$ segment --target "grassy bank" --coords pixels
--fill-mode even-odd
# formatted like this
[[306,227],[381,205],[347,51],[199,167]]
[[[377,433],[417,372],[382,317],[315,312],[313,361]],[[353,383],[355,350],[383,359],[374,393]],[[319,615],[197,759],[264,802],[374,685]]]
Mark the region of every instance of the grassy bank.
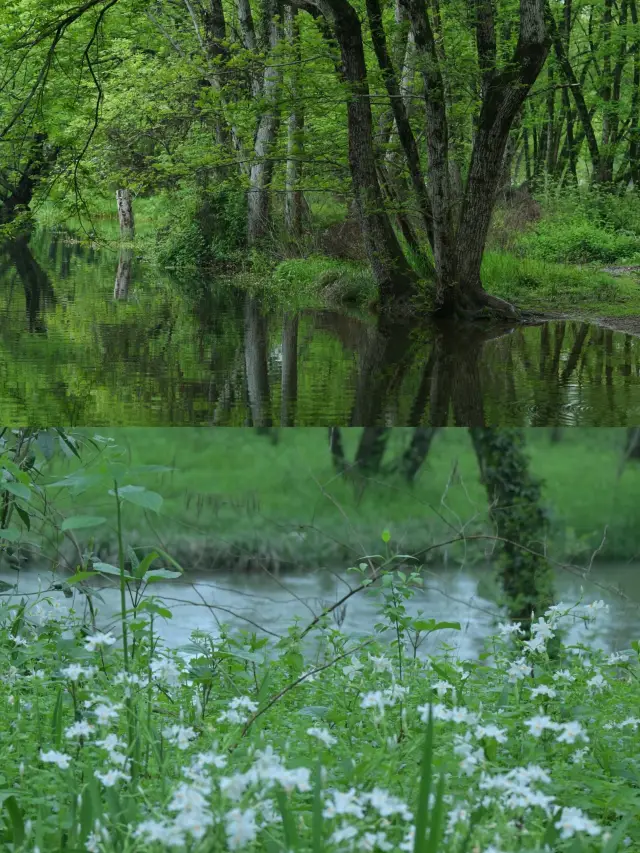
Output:
[[[483,263],[482,278],[488,291],[528,309],[605,316],[640,315],[640,286],[637,274],[611,275],[603,267],[634,266],[640,263],[640,205],[633,200],[574,195],[557,200],[549,194],[543,199],[541,220],[511,224],[508,211],[498,210]],[[221,202],[224,232],[211,234],[213,226],[204,226],[191,196],[173,198],[162,196],[135,199],[136,252],[151,264],[192,276],[194,271],[223,266],[238,272],[237,282],[275,300],[295,304],[352,304],[365,306],[375,298],[376,289],[366,262],[327,256],[327,240],[336,251],[347,250],[355,235],[340,230],[345,207],[311,199],[312,235],[305,245],[286,245],[286,236],[276,237],[271,251],[260,253],[242,249],[241,210],[227,199]],[[80,222],[75,211],[46,200],[36,212],[39,226],[65,228],[87,240],[86,231],[95,231],[98,241],[116,247],[119,237],[114,198],[94,198],[91,217]]]
[[[138,471],[134,481],[164,495],[160,521],[132,505],[125,520],[133,542],[151,544],[159,539],[189,565],[210,568],[345,565],[368,553],[381,553],[381,531],[388,529],[398,553],[412,553],[452,536],[464,524],[467,533],[489,530],[486,500],[467,430],[445,429],[436,438],[427,461],[412,488],[396,475],[385,471],[364,484],[335,474],[332,468],[325,429],[280,429],[277,444],[253,430],[145,429],[123,428],[105,431],[124,451],[127,461],[136,466],[166,465],[171,471]],[[567,429],[559,443],[551,443],[548,430],[528,430],[532,470],[545,481],[544,498],[550,517],[550,547],[556,557],[584,557],[604,541],[598,557],[615,560],[635,559],[640,552],[640,534],[637,522],[640,499],[640,466],[631,462],[618,477],[624,430],[608,429]],[[56,505],[66,513],[90,512],[110,520],[94,534],[106,554],[114,551],[113,502],[104,486],[90,486],[76,497],[68,490],[52,490]],[[384,465],[390,467],[409,441],[411,430],[393,429]],[[78,469],[77,460],[53,460],[47,479],[51,482]],[[348,458],[353,458],[361,430],[343,430]],[[461,547],[456,545],[435,553],[434,559],[463,557]],[[467,558],[484,559],[484,547],[467,551]]]

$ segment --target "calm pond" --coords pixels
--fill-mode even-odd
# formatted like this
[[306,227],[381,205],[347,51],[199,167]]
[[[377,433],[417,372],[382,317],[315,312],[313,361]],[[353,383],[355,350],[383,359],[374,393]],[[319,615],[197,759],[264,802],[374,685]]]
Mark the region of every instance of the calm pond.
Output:
[[0,403],[4,423],[63,423],[68,426],[99,425],[384,425],[617,426],[640,423],[640,338],[578,322],[560,321],[517,329],[452,331],[445,327],[408,328],[354,312],[306,309],[288,312],[260,302],[229,282],[184,284],[136,263],[125,264],[113,253],[96,251],[40,232],[27,244],[8,244],[0,257]]
[[[306,626],[323,608],[341,599],[348,590],[345,579],[355,585],[353,575],[320,571],[301,574],[284,574],[278,577],[261,574],[249,575],[237,573],[190,573],[190,583],[157,582],[149,590],[164,600],[174,613],[171,620],[156,619],[156,629],[169,647],[178,648],[187,645],[192,631],[197,628],[218,637],[220,624],[225,623],[233,629],[245,629],[260,634],[283,635],[298,615],[302,626]],[[483,594],[483,581],[492,570],[479,566],[462,570],[448,567],[432,570],[424,575],[425,590],[419,590],[408,604],[408,611],[415,616],[420,609],[426,618],[433,617],[441,621],[459,621],[461,631],[445,630],[433,634],[419,651],[435,652],[445,640],[461,657],[474,658],[482,651],[484,638],[491,632],[497,610],[495,603]],[[637,566],[628,564],[603,564],[592,567],[589,577],[594,584],[562,571],[556,577],[557,598],[570,604],[579,600],[581,582],[585,588],[584,603],[602,598],[609,606],[609,612],[598,612],[596,624],[587,628],[579,622],[570,630],[567,642],[588,640],[589,644],[613,651],[629,648],[631,642],[640,639],[640,629],[637,616],[637,602],[640,597],[640,572]],[[378,604],[373,596],[358,593],[347,602],[344,612],[338,614],[344,632],[354,639],[369,634],[377,620]],[[26,595],[38,590],[39,578],[42,590],[48,589],[52,578],[51,573],[29,569],[17,574],[9,570],[0,570],[0,580],[18,585],[18,592]],[[119,591],[114,584],[100,589],[103,602],[95,600],[100,626],[118,629]],[[48,594],[63,610],[73,606],[78,614],[86,612],[86,597],[74,591],[74,598],[65,598],[61,591]],[[620,590],[622,596],[599,588],[597,584]],[[0,602],[9,600],[7,590],[2,591]]]

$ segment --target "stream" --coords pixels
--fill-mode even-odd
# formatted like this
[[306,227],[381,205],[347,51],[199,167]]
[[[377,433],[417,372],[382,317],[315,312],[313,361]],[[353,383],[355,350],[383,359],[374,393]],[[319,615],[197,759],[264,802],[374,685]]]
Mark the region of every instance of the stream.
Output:
[[[233,631],[243,629],[276,639],[275,635],[282,636],[299,615],[299,625],[305,626],[325,607],[339,600],[348,592],[347,582],[357,586],[357,575],[324,571],[282,575],[192,572],[188,582],[164,581],[149,585],[148,592],[164,600],[173,613],[173,619],[156,619],[156,629],[167,645],[178,649],[189,644],[191,632],[196,628],[219,637],[220,625],[225,622]],[[475,658],[483,649],[484,638],[490,634],[498,611],[494,602],[483,591],[489,568],[479,566],[461,569],[443,567],[424,573],[424,585],[407,604],[408,612],[416,616],[421,609],[425,618],[460,622],[461,630],[444,630],[433,633],[420,648],[418,653],[433,653],[445,641],[462,658]],[[555,579],[557,598],[572,604],[580,598],[580,586],[584,586],[584,603],[603,598],[610,610],[598,612],[596,624],[586,627],[581,621],[570,628],[566,642],[584,641],[608,651],[628,649],[632,641],[640,639],[636,605],[640,597],[640,573],[637,566],[629,564],[595,564],[587,581],[566,572],[558,572]],[[350,598],[343,612],[337,611],[336,616],[344,633],[353,640],[369,635],[378,619],[379,595],[360,592]],[[22,570],[19,575],[7,569],[0,571],[0,580],[17,586],[18,594],[27,595],[48,587],[53,575],[33,569]],[[115,584],[106,584],[98,590],[103,602],[95,600],[100,627],[118,630],[119,592]],[[48,594],[56,608],[74,607],[77,613],[85,612],[86,597],[75,592],[73,598],[66,598],[60,590]],[[0,601],[17,600],[15,590],[0,593]],[[599,584],[618,590],[620,594],[600,589]]]
[[67,427],[108,425],[333,426],[343,425],[456,426],[623,426],[640,422],[640,338],[578,321],[560,320],[534,326],[495,329],[478,323],[461,334],[459,327],[423,324],[410,327],[358,311],[334,308],[283,308],[249,295],[231,279],[176,280],[130,258],[125,265],[115,253],[88,248],[52,233],[38,232],[26,243],[5,244],[0,255],[0,406],[6,423],[64,423]]

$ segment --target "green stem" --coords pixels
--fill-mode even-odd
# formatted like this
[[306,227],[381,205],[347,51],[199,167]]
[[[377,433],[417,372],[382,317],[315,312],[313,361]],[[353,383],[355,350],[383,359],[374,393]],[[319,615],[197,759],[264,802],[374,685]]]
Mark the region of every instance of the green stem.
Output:
[[128,640],[126,620],[125,571],[125,564],[123,540],[122,530],[121,507],[121,501],[119,497],[118,490],[117,481],[114,480],[114,490],[116,499],[117,517],[118,548],[119,556],[120,590],[121,615],[122,629],[123,651],[125,671],[129,673]]

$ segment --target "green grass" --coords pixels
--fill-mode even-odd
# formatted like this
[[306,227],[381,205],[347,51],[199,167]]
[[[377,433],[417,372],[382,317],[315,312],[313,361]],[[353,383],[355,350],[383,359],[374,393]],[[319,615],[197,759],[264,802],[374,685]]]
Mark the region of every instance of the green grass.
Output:
[[[215,429],[120,428],[101,432],[115,439],[133,465],[171,465],[170,473],[140,473],[135,480],[165,496],[161,520],[150,529],[141,510],[131,506],[126,523],[140,541],[154,542],[158,531],[167,548],[177,548],[188,562],[217,559],[248,567],[259,557],[272,565],[343,565],[366,553],[379,553],[383,528],[390,529],[393,546],[405,554],[451,536],[461,523],[470,522],[468,532],[487,529],[487,504],[467,430],[451,428],[441,431],[413,488],[394,474],[383,473],[364,486],[334,475],[324,429],[282,429],[277,444],[251,430]],[[550,511],[552,545],[555,556],[583,556],[600,544],[606,526],[607,535],[600,557],[613,560],[633,558],[640,550],[637,510],[640,500],[640,466],[632,462],[618,479],[618,472],[624,429],[566,429],[562,442],[551,444],[546,430],[527,430],[533,472],[545,481],[544,500]],[[56,502],[65,513],[88,512],[113,519],[112,500],[101,485],[74,499],[64,491]],[[384,464],[391,464],[409,440],[410,430],[397,428],[392,433]],[[343,430],[349,459],[353,459],[360,429]],[[77,461],[54,463],[50,481],[77,468]],[[98,540],[113,550],[113,527],[98,531]],[[450,558],[460,553],[449,548]]]
[[[90,233],[94,228],[99,242],[117,245],[120,238],[115,192],[113,197],[95,196],[88,200],[89,217],[84,212],[81,219],[73,206],[64,205],[57,201],[46,200],[36,207],[35,214],[36,223],[40,228],[65,230],[83,239],[88,239],[84,229]],[[163,195],[146,198],[141,197],[134,199],[134,216],[136,233],[135,242],[136,248],[142,249],[154,242],[158,229],[168,224],[171,218],[171,204]]]
[[280,262],[263,284],[264,290],[269,294],[276,294],[279,300],[313,302],[331,302],[349,304],[362,304],[373,299],[376,293],[375,283],[371,273],[366,265],[356,262],[333,259],[318,255],[312,255],[305,258],[286,259]]
[[522,307],[540,311],[551,310],[588,313],[603,316],[619,316],[629,314],[640,314],[640,284],[629,276],[613,276],[593,268],[572,266],[526,257],[520,257],[509,253],[489,250],[485,253],[482,269],[482,280],[487,290]]

